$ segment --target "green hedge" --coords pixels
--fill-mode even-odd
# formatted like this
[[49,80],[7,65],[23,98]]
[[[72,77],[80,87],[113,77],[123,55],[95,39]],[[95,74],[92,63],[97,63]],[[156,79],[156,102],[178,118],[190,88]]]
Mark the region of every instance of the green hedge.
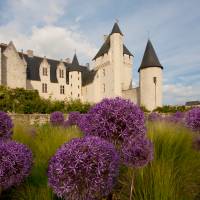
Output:
[[174,113],[178,111],[183,112],[187,111],[191,109],[190,107],[187,107],[183,105],[184,106],[176,106],[164,105],[166,106],[156,108],[154,111],[162,113]]
[[36,90],[26,90],[22,88],[11,89],[4,86],[0,86],[0,111],[19,113],[29,114],[34,113],[41,113],[46,114],[50,113],[54,111],[61,111],[65,113],[73,111],[78,111],[82,113],[83,113],[87,112],[91,105],[88,103],[83,103],[79,100],[71,100],[67,102],[65,101],[54,101],[50,99],[44,99],[40,97],[38,91]]

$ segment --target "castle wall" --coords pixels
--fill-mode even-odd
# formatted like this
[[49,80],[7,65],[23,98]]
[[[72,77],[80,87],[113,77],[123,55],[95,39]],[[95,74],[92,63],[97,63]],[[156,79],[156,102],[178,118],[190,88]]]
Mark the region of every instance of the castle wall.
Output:
[[18,52],[17,52],[12,44],[9,44],[5,51],[4,52],[4,57],[2,73],[2,84],[9,86],[7,87],[15,88],[17,87],[22,88],[26,88],[26,67],[23,61],[19,56]]
[[[151,111],[157,107],[163,106],[162,105],[162,69],[158,67],[148,67],[150,68],[141,69],[140,72],[140,104],[141,106],[145,106],[147,109]],[[156,77],[156,85],[154,82],[154,77]]]
[[134,88],[127,90],[123,90],[122,93],[122,97],[126,99],[129,99],[136,104],[139,104],[139,94],[140,96],[139,91],[139,87],[135,88]]

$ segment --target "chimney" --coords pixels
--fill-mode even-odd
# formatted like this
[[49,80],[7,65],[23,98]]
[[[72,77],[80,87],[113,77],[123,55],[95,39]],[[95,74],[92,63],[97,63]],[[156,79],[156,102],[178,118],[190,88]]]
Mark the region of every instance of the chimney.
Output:
[[105,35],[103,36],[104,38],[104,42],[107,40],[108,36],[109,35]]
[[66,63],[70,63],[71,62],[70,58],[66,58],[65,61]]
[[33,57],[33,50],[27,50],[27,53],[28,57]]

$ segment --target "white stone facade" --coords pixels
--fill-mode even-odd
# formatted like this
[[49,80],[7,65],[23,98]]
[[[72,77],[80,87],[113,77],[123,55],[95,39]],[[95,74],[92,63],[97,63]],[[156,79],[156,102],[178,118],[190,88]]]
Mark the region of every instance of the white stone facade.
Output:
[[17,51],[12,41],[8,45],[0,44],[0,84],[13,88],[20,87],[18,88],[33,89],[38,90],[39,94],[44,98],[50,98],[58,100],[80,99],[80,100],[94,103],[98,102],[104,98],[116,97],[119,96],[129,99],[135,103],[144,106],[149,110],[152,110],[159,106],[162,106],[162,66],[155,64],[155,66],[149,66],[153,64],[146,64],[143,57],[143,63],[139,70],[139,87],[132,88],[132,74],[133,56],[125,46],[123,42],[124,37],[116,23],[115,24],[112,31],[105,41],[102,47],[93,60],[94,68],[90,70],[88,67],[79,65],[76,55],[75,54],[72,64],[61,60],[60,61],[34,56],[33,52],[29,50],[27,53],[17,52]]

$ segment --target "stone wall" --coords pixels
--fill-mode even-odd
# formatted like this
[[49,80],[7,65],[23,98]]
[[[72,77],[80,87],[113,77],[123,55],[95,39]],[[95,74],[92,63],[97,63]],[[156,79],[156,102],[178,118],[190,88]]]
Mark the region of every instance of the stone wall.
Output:
[[[9,114],[15,123],[16,122],[23,124],[23,123],[26,124],[31,124],[29,125],[38,124],[44,124],[49,122],[50,120],[50,114]],[[67,118],[67,114],[66,113],[65,118]]]

